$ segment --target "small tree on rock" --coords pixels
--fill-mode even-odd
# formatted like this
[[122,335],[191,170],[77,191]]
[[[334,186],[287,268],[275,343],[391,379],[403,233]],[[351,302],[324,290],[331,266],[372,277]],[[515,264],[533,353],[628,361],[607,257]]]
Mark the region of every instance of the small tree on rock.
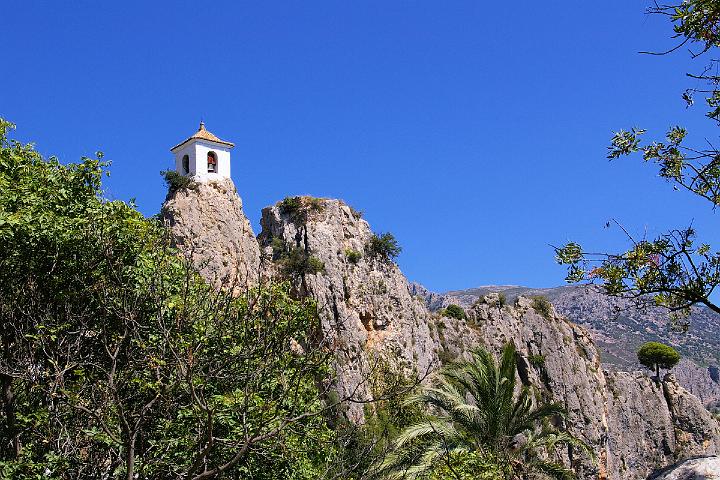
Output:
[[680,355],[673,347],[657,342],[647,342],[641,346],[637,353],[638,359],[640,363],[650,369],[655,371],[658,380],[660,379],[659,368],[670,370],[680,361]]

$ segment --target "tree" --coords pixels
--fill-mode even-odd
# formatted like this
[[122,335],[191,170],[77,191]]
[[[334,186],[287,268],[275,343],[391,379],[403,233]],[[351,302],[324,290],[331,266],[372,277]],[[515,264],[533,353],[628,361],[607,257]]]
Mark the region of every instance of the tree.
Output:
[[455,319],[462,320],[466,318],[466,314],[464,310],[459,305],[453,304],[449,304],[444,310],[445,315]]
[[316,306],[310,300],[292,298],[287,284],[268,284],[234,298],[231,287],[217,291],[204,282],[181,254],[171,248],[167,232],[156,219],[143,217],[130,203],[103,200],[101,180],[107,165],[100,156],[64,166],[54,158],[44,159],[30,146],[8,139],[11,123],[0,121],[0,305],[0,478],[215,478],[223,475],[261,479],[319,478],[331,471],[338,447],[335,435],[326,422],[326,414],[345,399],[330,401],[332,349],[322,340]]
[[366,246],[366,251],[369,256],[379,258],[386,261],[391,261],[397,257],[401,253],[402,248],[392,233],[387,232],[379,235],[377,234],[373,234]]
[[516,351],[513,344],[506,344],[498,364],[490,352],[480,348],[474,351],[472,361],[452,364],[440,370],[432,387],[426,388],[408,400],[408,404],[420,404],[430,407],[430,412],[420,421],[403,430],[394,441],[394,451],[378,468],[384,478],[420,478],[429,475],[433,478],[466,478],[469,473],[479,478],[515,478],[533,473],[559,478],[574,478],[573,472],[563,466],[556,455],[556,447],[573,445],[587,451],[587,447],[573,436],[552,427],[551,420],[564,416],[564,409],[557,403],[536,403],[528,386],[518,387],[516,377]]
[[660,378],[660,368],[670,370],[680,361],[680,355],[673,347],[657,342],[647,342],[640,347],[637,353],[638,359],[640,363],[649,369],[655,371],[658,381]]
[[[571,282],[600,281],[609,294],[633,298],[640,303],[652,302],[679,314],[688,314],[692,305],[703,305],[720,314],[720,306],[711,297],[720,283],[720,252],[715,251],[706,243],[698,242],[695,230],[690,227],[672,230],[653,239],[635,239],[625,231],[631,244],[625,253],[587,253],[578,243],[571,242],[555,249],[557,262],[568,265],[567,281]],[[679,125],[668,129],[664,139],[647,143],[642,143],[643,129],[620,130],[613,137],[607,154],[610,160],[640,152],[643,160],[657,165],[660,175],[677,189],[686,191],[708,201],[714,210],[720,203],[720,150],[708,141],[706,146],[698,147],[688,146],[686,140],[688,132]],[[687,0],[675,5],[655,5],[648,12],[667,16],[673,24],[678,44],[663,55],[676,50],[685,45],[699,47],[691,56],[697,58],[720,47],[720,4],[714,0]],[[720,77],[716,73],[719,60],[711,59],[709,64],[701,73],[687,75],[704,83],[705,87],[689,89],[681,94],[688,107],[693,105],[695,94],[704,95],[708,110],[705,116],[720,126]]]

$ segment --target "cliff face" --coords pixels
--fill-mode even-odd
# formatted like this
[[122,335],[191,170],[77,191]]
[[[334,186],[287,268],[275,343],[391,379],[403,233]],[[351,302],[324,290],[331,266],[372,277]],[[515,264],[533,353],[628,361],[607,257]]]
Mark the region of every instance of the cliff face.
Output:
[[241,289],[257,283],[260,263],[260,251],[249,221],[242,210],[242,202],[231,179],[225,179],[208,182],[198,182],[191,188],[170,193],[161,211],[163,219],[171,230],[175,244],[183,253],[189,257],[205,279],[217,286],[230,286],[236,289]]
[[[252,283],[258,268],[264,277],[291,276],[298,294],[313,297],[318,303],[324,334],[336,350],[339,391],[362,401],[373,397],[370,379],[379,372],[378,365],[387,364],[395,371],[419,378],[443,363],[466,355],[478,344],[497,352],[506,341],[513,341],[518,349],[518,370],[521,381],[535,386],[543,397],[562,403],[569,412],[565,427],[589,444],[598,458],[595,463],[573,451],[566,451],[563,459],[577,471],[580,478],[638,479],[688,456],[720,454],[720,428],[698,399],[680,386],[671,375],[659,383],[640,373],[613,372],[602,368],[599,352],[588,331],[558,314],[553,307],[522,296],[505,306],[497,293],[478,298],[463,321],[428,311],[418,286],[411,287],[395,263],[380,255],[372,254],[367,247],[373,235],[369,225],[350,207],[338,200],[304,198],[265,208],[262,213],[262,231],[255,243],[232,184],[218,183],[173,195],[163,210],[180,247],[204,259],[198,264],[204,276],[215,283],[234,277]],[[313,268],[288,273],[287,258],[313,259]],[[351,404],[347,415],[356,423],[363,420],[362,403]],[[292,258],[290,252],[301,253]]]
[[566,460],[581,478],[642,479],[659,468],[694,455],[720,454],[720,427],[698,399],[679,385],[671,374],[660,383],[639,372],[629,373],[604,370],[600,362],[600,355],[588,331],[557,314],[552,307],[537,304],[535,300],[520,296],[512,305],[501,305],[498,294],[489,294],[469,309],[467,321],[436,317],[433,332],[438,344],[446,346],[451,358],[464,352],[456,346],[475,342],[497,352],[506,341],[514,341],[519,354],[518,368],[521,381],[539,388],[544,397],[563,404],[568,414],[565,427],[591,446],[597,457],[597,463],[569,451]]
[[706,308],[695,308],[687,320],[690,326],[687,332],[678,331],[671,328],[672,322],[667,311],[656,307],[638,309],[632,300],[606,296],[599,286],[568,286],[544,289],[535,289],[517,286],[489,286],[449,292],[442,294],[430,292],[418,284],[412,284],[413,291],[424,297],[429,308],[434,311],[453,303],[469,308],[480,298],[489,293],[502,293],[510,303],[520,295],[529,296],[541,295],[547,297],[561,315],[586,328],[600,351],[604,364],[615,369],[624,370],[637,368],[636,350],[646,341],[659,341],[672,345],[682,354],[683,360],[673,371],[679,383],[701,399],[705,405],[720,404],[720,377],[717,366],[720,362],[720,337],[716,334],[720,327],[720,317]]
[[[304,198],[298,210],[286,211],[280,204],[265,208],[262,213],[260,241],[264,249],[266,259],[273,255],[272,244],[280,241],[290,248],[296,248],[319,259],[324,265],[323,271],[313,274],[305,274],[300,281],[302,290],[317,301],[325,333],[337,347],[338,373],[341,393],[348,394],[355,392],[355,398],[363,400],[371,397],[369,378],[375,374],[381,361],[396,365],[408,376],[422,375],[438,364],[428,329],[428,311],[422,301],[411,297],[406,280],[395,263],[383,258],[367,254],[366,247],[373,234],[367,222],[342,201]],[[362,404],[351,405],[349,415],[353,420],[362,419]],[[266,270],[278,272],[276,267],[266,262]]]

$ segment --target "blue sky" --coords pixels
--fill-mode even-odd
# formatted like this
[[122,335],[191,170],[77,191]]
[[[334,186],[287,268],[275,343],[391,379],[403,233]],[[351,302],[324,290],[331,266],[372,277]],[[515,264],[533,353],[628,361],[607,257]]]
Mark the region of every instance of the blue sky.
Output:
[[398,261],[408,277],[438,291],[488,284],[520,284],[539,287],[563,284],[564,270],[554,264],[550,245],[576,239],[592,250],[613,250],[625,245],[619,231],[602,227],[614,217],[636,234],[654,236],[666,228],[693,223],[707,240],[717,239],[715,214],[701,201],[675,191],[638,159],[607,162],[605,153],[612,131],[637,125],[659,133],[677,122],[690,127],[692,141],[718,140],[700,108],[686,110],[679,94],[691,84],[683,73],[702,69],[702,59],[691,62],[685,52],[659,58],[637,53],[672,46],[667,20],[643,14],[648,2],[609,1],[605,2],[386,2],[53,2],[5,1],[0,40],[3,50],[0,84],[0,115],[18,124],[15,138],[35,142],[40,151],[70,162],[101,149],[113,163],[106,195],[119,199],[135,198],[143,214],[157,213],[166,192],[159,171],[172,165],[171,147],[194,132],[201,117],[217,136],[234,142],[232,175],[257,234],[261,208],[292,194],[342,198],[362,212],[376,231],[392,231],[405,249]]

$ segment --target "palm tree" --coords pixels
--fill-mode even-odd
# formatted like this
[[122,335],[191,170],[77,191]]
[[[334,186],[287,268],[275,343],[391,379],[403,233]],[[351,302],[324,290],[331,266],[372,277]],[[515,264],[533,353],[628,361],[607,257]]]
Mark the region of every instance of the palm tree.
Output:
[[585,444],[567,433],[559,431],[551,425],[551,421],[564,417],[564,409],[557,403],[535,403],[529,387],[518,387],[516,379],[516,350],[511,342],[504,346],[499,364],[489,352],[481,348],[474,350],[472,361],[455,363],[439,370],[432,387],[425,388],[407,400],[408,405],[420,403],[429,406],[431,412],[424,419],[402,431],[394,441],[394,451],[378,468],[379,477],[391,479],[440,478],[485,478],[480,471],[468,476],[462,472],[463,458],[484,459],[479,468],[487,473],[487,478],[575,478],[573,472],[563,466],[556,454],[556,448],[570,443],[591,454]]

